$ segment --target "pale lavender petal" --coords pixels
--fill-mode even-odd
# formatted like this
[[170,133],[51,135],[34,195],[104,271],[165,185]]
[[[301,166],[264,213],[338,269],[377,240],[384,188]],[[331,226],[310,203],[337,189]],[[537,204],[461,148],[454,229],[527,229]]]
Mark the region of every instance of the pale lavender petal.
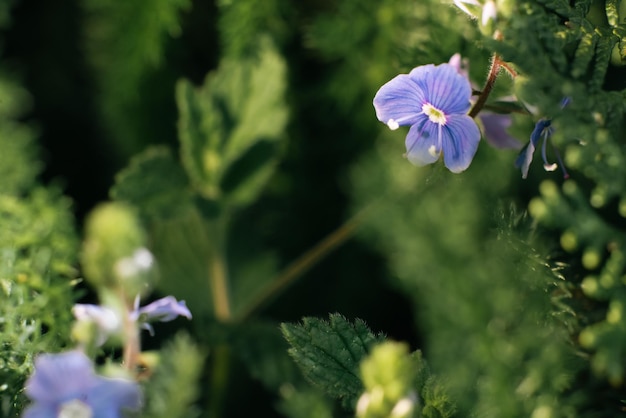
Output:
[[407,158],[413,165],[422,166],[433,163],[439,159],[441,150],[441,143],[439,139],[440,129],[440,125],[429,121],[427,117],[423,117],[422,121],[416,124],[411,127],[405,141],[407,152]]
[[107,418],[120,417],[119,413],[120,409],[138,410],[142,404],[142,395],[139,386],[133,381],[121,379],[99,377],[97,384],[90,393],[87,401],[94,411],[98,411],[97,417]]
[[56,405],[34,403],[25,409],[22,415],[22,418],[58,418],[57,416]]
[[513,122],[510,115],[487,112],[482,111],[478,116],[483,126],[485,140],[491,145],[497,148],[504,149],[519,149],[522,147],[522,143],[507,133],[507,130]]
[[454,115],[449,118],[442,132],[442,146],[444,157],[444,163],[449,170],[455,173],[461,172],[468,168],[477,150],[480,139],[480,132],[475,122],[471,117],[464,115]]
[[426,94],[426,100],[436,108],[442,111],[447,115],[454,114],[466,114],[471,105],[470,100],[472,89],[469,80],[459,73],[456,68],[452,65],[445,63],[440,65],[429,68],[419,67],[411,72],[411,77],[415,79],[419,77],[420,85]]
[[469,76],[468,67],[469,67],[468,60],[462,58],[461,54],[455,53],[450,59],[448,63],[454,67],[457,71],[460,74],[464,77],[469,80]]
[[88,357],[80,351],[70,351],[65,353],[53,354],[40,354],[35,361],[35,371],[26,384],[26,394],[35,401],[46,403],[64,402],[77,397],[91,389],[95,383],[95,377],[92,364]]
[[391,126],[390,120],[396,121],[397,126],[402,126],[413,125],[418,119],[419,114],[422,112],[422,106],[425,102],[425,94],[409,75],[403,74],[397,76],[382,86],[375,95],[373,102],[376,112],[377,118],[382,122]]
[[530,165],[532,161],[535,149],[535,145],[530,141],[520,153],[517,158],[515,163],[516,167],[520,168],[522,173],[522,178],[526,179],[528,175]]
[[178,301],[172,296],[168,296],[151,303],[142,308],[139,309],[138,314],[146,321],[150,321],[155,320],[163,322],[171,321],[179,316],[183,316],[191,320],[192,316],[191,313],[187,307],[185,301]]

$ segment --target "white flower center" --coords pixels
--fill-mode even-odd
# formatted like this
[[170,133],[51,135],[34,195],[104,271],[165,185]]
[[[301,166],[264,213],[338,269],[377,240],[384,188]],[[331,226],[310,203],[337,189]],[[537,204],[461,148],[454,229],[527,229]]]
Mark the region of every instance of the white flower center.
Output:
[[446,125],[446,118],[445,113],[428,103],[425,103],[422,107],[422,112],[428,116],[431,122],[436,123],[440,125]]
[[58,411],[57,418],[93,418],[93,411],[91,407],[85,403],[77,399],[73,399],[73,400],[63,403]]

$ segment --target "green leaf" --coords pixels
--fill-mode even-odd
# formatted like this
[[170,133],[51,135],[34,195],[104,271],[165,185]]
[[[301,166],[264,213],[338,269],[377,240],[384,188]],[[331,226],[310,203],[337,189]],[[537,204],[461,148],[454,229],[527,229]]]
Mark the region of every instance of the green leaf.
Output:
[[288,344],[282,337],[276,323],[265,321],[252,321],[237,327],[233,337],[233,349],[237,355],[245,364],[251,376],[262,383],[268,390],[277,391],[285,384],[292,384],[303,381],[293,362],[287,353]]
[[262,37],[256,57],[245,58],[227,58],[222,61],[218,70],[208,76],[202,88],[196,89],[185,79],[178,83],[176,95],[180,114],[179,121],[179,133],[183,164],[197,191],[206,198],[237,206],[242,206],[254,200],[273,172],[287,121],[287,108],[284,101],[286,70],[285,62],[268,39]]
[[195,208],[191,207],[175,218],[158,220],[151,225],[150,232],[153,244],[152,250],[158,262],[160,278],[156,285],[157,289],[164,294],[173,295],[180,299],[186,300],[188,307],[196,317],[211,316],[213,309],[211,293],[207,276],[208,272],[207,255],[210,251],[211,245],[205,222]]
[[354,408],[357,400],[364,388],[359,375],[359,365],[362,359],[367,356],[373,345],[383,340],[383,335],[374,335],[362,320],[356,319],[353,324],[339,314],[331,314],[328,322],[314,317],[307,317],[303,319],[301,324],[289,324],[285,323],[281,325],[284,336],[291,346],[289,352],[302,371],[304,375],[310,382],[319,387],[332,397],[342,399],[344,406]]
[[116,175],[115,184],[111,190],[111,198],[127,202],[137,207],[143,217],[149,219],[155,219],[170,218],[174,216],[191,203],[191,195],[186,175],[179,163],[175,161],[167,147],[151,147],[131,160],[130,165]]
[[199,381],[203,369],[204,355],[198,346],[185,333],[179,333],[174,340],[165,347],[160,354],[160,360],[153,375],[146,387],[148,396],[146,397],[148,401],[143,416],[150,418],[185,418],[199,416],[199,411],[192,405],[199,394]]

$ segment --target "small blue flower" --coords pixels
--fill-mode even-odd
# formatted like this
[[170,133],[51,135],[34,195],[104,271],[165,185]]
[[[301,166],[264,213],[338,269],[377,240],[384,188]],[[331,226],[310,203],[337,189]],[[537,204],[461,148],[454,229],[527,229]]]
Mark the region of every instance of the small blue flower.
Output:
[[138,410],[141,405],[141,392],[138,385],[133,381],[117,378],[107,378],[96,375],[91,362],[85,354],[79,351],[70,351],[65,353],[55,354],[41,354],[35,361],[35,369],[34,373],[27,382],[25,391],[29,398],[34,401],[23,413],[23,418],[51,418],[66,417],[89,418],[115,418],[122,417],[122,410]]
[[528,174],[529,168],[532,161],[534,152],[540,139],[543,139],[541,150],[541,153],[544,164],[543,166],[545,171],[554,171],[560,166],[563,172],[564,178],[568,178],[569,175],[556,148],[553,148],[559,163],[560,164],[548,162],[546,149],[548,141],[554,130],[551,126],[551,119],[542,119],[537,122],[531,135],[529,143],[523,148],[518,157],[515,164],[522,172],[522,178],[526,179]]
[[[547,154],[546,150],[548,141],[554,130],[551,126],[551,119],[541,118],[536,124],[531,134],[529,143],[522,149],[515,163],[516,167],[520,168],[522,172],[522,178],[526,179],[528,174],[529,168],[532,161],[535,150],[540,139],[543,139],[541,153],[544,164],[545,171],[555,171],[560,165],[564,178],[570,178],[557,149],[553,146],[554,152],[559,163],[549,163],[547,159]],[[571,100],[566,96],[561,102],[561,109],[567,106]]]
[[461,75],[453,65],[443,64],[436,66],[431,64],[414,68],[409,74],[398,75],[380,88],[373,100],[377,118],[394,130],[401,126],[411,126],[406,139],[407,158],[415,165],[421,166],[436,162],[443,151],[444,163],[449,170],[458,174],[468,168],[476,152],[481,135],[476,123],[467,113],[471,105],[470,100],[472,89],[468,79]]
[[192,317],[191,313],[187,307],[185,301],[178,301],[172,296],[168,296],[157,300],[139,309],[139,297],[135,301],[135,309],[131,314],[131,318],[134,320],[142,323],[142,327],[147,330],[153,335],[153,330],[151,326],[148,322],[157,321],[164,322],[168,322],[173,320],[179,316],[183,316],[190,320]]

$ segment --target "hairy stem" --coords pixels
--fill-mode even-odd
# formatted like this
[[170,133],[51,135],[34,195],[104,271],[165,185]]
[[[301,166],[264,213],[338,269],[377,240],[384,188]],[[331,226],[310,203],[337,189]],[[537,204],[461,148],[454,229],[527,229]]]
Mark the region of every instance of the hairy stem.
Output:
[[477,101],[469,112],[469,117],[475,118],[485,105],[490,94],[495,84],[495,82],[502,67],[502,62],[498,54],[493,54],[491,65],[488,76],[483,89],[478,97]]

